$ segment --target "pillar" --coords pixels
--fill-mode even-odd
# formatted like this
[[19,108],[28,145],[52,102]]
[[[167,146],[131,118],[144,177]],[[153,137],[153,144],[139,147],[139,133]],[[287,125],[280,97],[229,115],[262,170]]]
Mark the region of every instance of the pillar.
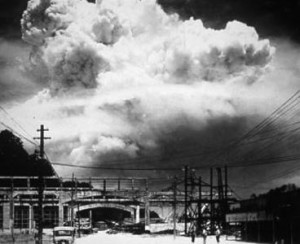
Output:
[[136,206],[135,219],[135,223],[139,223],[140,221],[140,206],[138,205]]
[[9,229],[10,227],[10,204],[9,202],[5,202],[3,205],[3,229]]
[[63,225],[64,221],[64,214],[63,197],[63,190],[62,192],[63,185],[63,181],[60,177],[60,183],[58,199],[58,225],[61,226]]
[[59,201],[58,206],[58,219],[59,217],[58,225],[61,226],[63,225],[64,219],[64,209],[63,205],[61,201]]
[[10,205],[9,208],[9,228],[12,232],[12,236],[13,236],[14,226],[14,202],[13,189],[9,197],[9,202],[10,200],[9,205]]
[[145,197],[145,230],[149,231],[150,229],[150,206],[148,192]]
[[72,210],[73,212],[72,208],[73,207],[68,206],[68,221],[72,221]]
[[93,215],[92,214],[92,210],[89,210],[89,221],[91,226],[92,224],[92,219]]
[[34,222],[33,209],[33,205],[30,204],[29,207],[29,230],[30,230],[34,229],[33,220]]
[[62,192],[60,187],[60,191],[58,197],[58,224],[59,226],[63,226],[64,218],[64,208],[62,200]]

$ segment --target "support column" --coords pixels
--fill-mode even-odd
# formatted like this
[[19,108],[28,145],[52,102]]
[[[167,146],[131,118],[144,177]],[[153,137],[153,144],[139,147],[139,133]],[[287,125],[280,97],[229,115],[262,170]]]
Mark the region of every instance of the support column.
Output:
[[198,179],[198,207],[197,205],[198,209],[197,227],[197,231],[199,234],[201,230],[202,216],[202,211],[201,213],[202,209],[202,180],[200,176]]
[[173,238],[175,239],[177,231],[176,229],[177,215],[176,211],[177,205],[177,179],[175,175],[173,186]]
[[68,221],[72,221],[72,210],[73,212],[72,208],[72,206],[71,208],[69,204],[68,207]]
[[11,206],[9,202],[5,202],[3,205],[3,229],[10,229],[10,206]]
[[150,211],[149,196],[147,191],[145,198],[145,230],[151,231],[150,230]]
[[185,220],[184,227],[184,231],[187,236],[188,232],[188,168],[189,167],[185,166],[184,171],[184,193],[185,191],[184,206],[185,204],[184,211]]
[[89,219],[91,226],[92,224],[93,214],[91,209],[90,211],[89,209]]
[[213,187],[214,189],[213,172],[213,168],[210,168],[210,231],[211,233],[209,234],[213,234],[214,232],[214,222],[215,218],[214,220],[215,215],[214,210],[214,198],[213,196],[214,192]]
[[62,183],[62,179],[60,179],[60,185],[58,199],[59,197],[58,202],[58,216],[59,220],[58,222],[59,226],[62,226],[64,221],[64,213],[63,198]]
[[33,217],[34,219],[33,214],[33,207],[31,203],[29,206],[29,230],[33,230],[34,229],[33,222]]
[[135,218],[135,223],[139,223],[140,221],[140,207],[141,206],[137,205],[135,215],[136,215]]
[[64,209],[63,204],[61,200],[61,197],[58,198],[60,198],[59,201],[58,206],[58,210],[59,224],[58,222],[59,226],[62,226],[64,221]]
[[11,236],[14,244],[14,241],[14,211],[14,186],[13,177],[11,180],[11,190],[9,198],[10,205],[9,210],[10,210],[9,213],[9,228],[11,232]]

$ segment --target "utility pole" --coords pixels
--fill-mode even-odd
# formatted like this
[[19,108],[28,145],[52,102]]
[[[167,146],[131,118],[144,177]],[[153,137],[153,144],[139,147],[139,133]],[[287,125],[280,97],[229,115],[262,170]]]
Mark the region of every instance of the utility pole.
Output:
[[214,210],[213,193],[214,193],[213,190],[213,168],[210,168],[210,233],[212,234],[214,230]]
[[224,188],[222,176],[222,169],[219,167],[216,168],[218,180],[218,212],[216,218],[217,216],[216,222],[219,227],[222,226],[224,229],[225,221],[225,213]]
[[224,203],[224,226],[227,232],[228,226],[226,222],[226,215],[228,212],[228,172],[227,165],[225,165],[224,168],[224,176],[225,180],[224,184],[225,182],[224,198],[225,198]]
[[198,214],[197,225],[197,229],[198,233],[200,233],[202,220],[202,211],[201,213],[202,205],[202,179],[200,176],[198,179]]
[[75,223],[74,220],[74,183],[75,185],[74,176],[74,172],[72,175],[71,193],[71,225],[73,228]]
[[15,243],[14,228],[14,187],[13,176],[11,179],[11,193],[9,197],[10,197],[10,214],[9,212],[10,218],[10,223],[9,221],[11,231],[11,235],[13,243]]
[[173,198],[173,236],[175,240],[176,237],[176,225],[177,217],[176,219],[177,212],[176,214],[177,200],[177,179],[175,176],[173,186],[173,192],[174,190],[173,195],[174,193]]
[[[42,244],[43,242],[42,238],[43,236],[43,199],[44,185],[44,181],[42,169],[42,165],[41,164],[38,168],[38,181],[39,185],[38,190],[38,207],[39,211],[38,228],[38,244]],[[49,130],[44,128],[44,125],[41,125],[39,129],[36,131],[40,132],[40,137],[36,137],[33,139],[39,139],[40,141],[40,150],[39,155],[40,153],[40,159],[43,164],[45,158],[44,147],[44,140],[47,139],[51,139],[50,137],[46,137],[44,136],[44,132]]]
[[79,209],[80,211],[80,205],[78,201],[78,182],[76,178],[75,179],[75,195],[77,207],[77,213],[78,229],[78,235],[80,238],[81,234],[81,223],[80,214]]
[[188,214],[188,166],[185,166],[184,169],[184,180],[185,184],[184,182],[185,199],[184,203],[185,203],[185,224],[184,227],[186,236],[188,232],[187,230]]
[[40,141],[40,158],[42,159],[46,158],[43,156],[45,155],[44,150],[44,140],[49,139],[51,139],[51,137],[45,137],[44,134],[45,131],[49,131],[49,129],[45,129],[43,124],[42,126],[41,124],[40,129],[39,129],[36,131],[40,132],[40,137],[34,137],[34,139],[39,139]]
[[[201,184],[197,181],[195,171],[192,169],[191,171],[186,165],[185,170],[185,224],[185,234],[187,235],[191,235],[192,239],[192,242],[194,242],[194,238],[199,229],[201,218]],[[199,179],[200,183],[201,181],[201,176]],[[197,193],[197,189],[198,187],[198,191]]]

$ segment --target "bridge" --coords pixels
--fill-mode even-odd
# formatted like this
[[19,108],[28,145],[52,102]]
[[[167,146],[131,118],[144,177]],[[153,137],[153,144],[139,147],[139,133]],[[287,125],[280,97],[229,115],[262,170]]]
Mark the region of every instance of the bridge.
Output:
[[[92,222],[108,220],[114,222],[143,223],[147,226],[157,222],[171,223],[175,221],[180,222],[186,222],[186,215],[188,199],[186,190],[175,187],[165,191],[149,190],[149,183],[147,178],[71,178],[43,177],[42,183],[38,177],[0,177],[0,229],[4,230],[34,230],[37,226],[38,221],[42,212],[43,228],[50,228],[72,221],[76,218],[88,218]],[[220,200],[217,192],[213,191],[214,197],[211,196],[212,192],[206,191],[189,193],[189,196],[195,200],[189,202],[191,206],[201,199],[200,207],[205,209],[209,203],[216,203]]]
[[[103,209],[110,213],[113,221],[122,221],[125,219],[134,223],[142,221],[150,222],[152,216],[152,219],[165,219],[171,209],[173,192],[156,192],[147,190],[147,179],[131,178],[96,178],[64,179],[52,177],[45,177],[42,186],[43,190],[42,199],[44,223],[44,228],[52,228],[56,226],[72,220],[76,217],[87,217],[94,221],[101,220],[107,216],[99,214],[99,209]],[[39,194],[40,184],[37,177],[0,177],[0,229],[4,230],[13,228],[23,230],[31,230],[35,228],[38,221]],[[157,211],[151,210],[152,206]],[[149,220],[145,220],[148,216]],[[163,208],[165,210],[158,210]]]

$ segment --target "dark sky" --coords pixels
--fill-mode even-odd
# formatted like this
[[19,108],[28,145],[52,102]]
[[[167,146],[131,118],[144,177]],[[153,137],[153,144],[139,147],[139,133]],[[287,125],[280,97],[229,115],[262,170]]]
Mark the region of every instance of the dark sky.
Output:
[[188,17],[193,16],[197,18],[199,17],[203,20],[207,27],[222,28],[229,20],[238,20],[255,27],[261,36],[287,36],[292,39],[300,41],[300,29],[298,25],[300,22],[300,0],[246,0],[240,1],[242,0],[158,0],[167,9],[179,12],[183,16]]
[[[191,16],[202,19],[207,27],[221,28],[230,20],[239,20],[248,24],[256,28],[260,36],[265,36],[287,37],[298,42],[300,41],[300,30],[299,26],[300,20],[300,0],[242,0],[157,0],[167,11],[178,12],[184,18],[188,18]],[[20,20],[23,12],[27,5],[27,1],[23,0],[0,0],[0,36],[8,39],[15,38],[20,38]]]
[[0,0],[0,19],[1,17],[0,26],[0,36],[8,39],[15,38],[20,38],[21,34],[20,29],[20,20],[23,12],[26,8],[27,4],[27,1],[17,0]]

